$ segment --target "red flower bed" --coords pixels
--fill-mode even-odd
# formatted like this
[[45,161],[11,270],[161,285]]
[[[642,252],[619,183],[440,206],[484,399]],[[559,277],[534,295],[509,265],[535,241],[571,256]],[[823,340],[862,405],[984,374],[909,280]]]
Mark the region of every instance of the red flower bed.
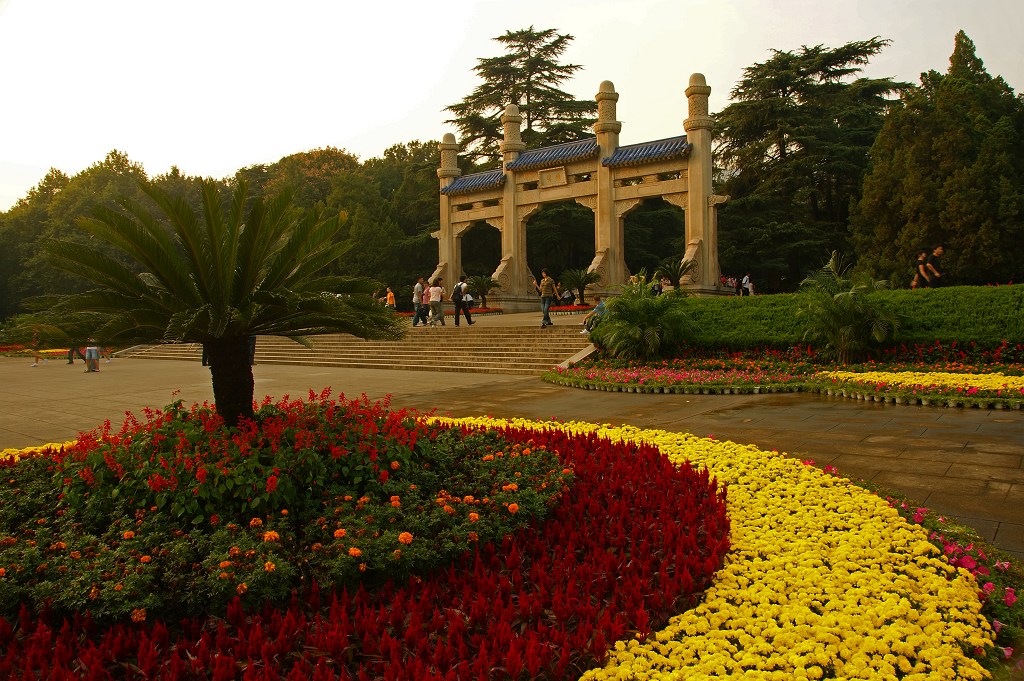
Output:
[[86,615],[55,622],[44,613],[37,617],[24,608],[16,623],[0,619],[0,678],[95,679],[130,678],[163,679],[471,679],[576,678],[582,671],[601,663],[613,641],[637,633],[644,636],[699,600],[728,549],[728,529],[723,490],[703,471],[674,467],[656,448],[608,442],[592,436],[510,429],[502,432],[507,439],[560,452],[563,462],[574,469],[576,483],[545,522],[465,554],[450,568],[371,591],[320,593],[315,585],[303,596],[294,595],[287,607],[267,603],[261,611],[245,612],[236,598],[223,618],[187,619],[175,625],[141,622],[101,627]]

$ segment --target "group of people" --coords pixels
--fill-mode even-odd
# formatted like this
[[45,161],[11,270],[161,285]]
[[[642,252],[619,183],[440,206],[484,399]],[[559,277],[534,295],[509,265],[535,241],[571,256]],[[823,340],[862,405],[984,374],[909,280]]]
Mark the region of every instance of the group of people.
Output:
[[452,302],[455,308],[454,323],[456,327],[460,326],[461,317],[464,316],[468,325],[474,325],[470,311],[473,300],[468,284],[466,275],[461,275],[459,280],[454,286],[450,295],[445,288],[443,278],[437,277],[427,285],[424,277],[419,277],[413,288],[412,296],[413,314],[412,327],[445,325],[445,318],[443,304],[446,299]]
[[940,260],[945,251],[944,244],[940,243],[933,248],[930,254],[926,249],[922,249],[917,252],[915,267],[915,274],[911,284],[911,289],[926,288],[936,288],[944,285],[943,272]]
[[742,278],[739,278],[731,276],[721,275],[720,282],[722,286],[730,290],[734,290],[736,296],[749,296],[754,295],[754,283],[748,271]]

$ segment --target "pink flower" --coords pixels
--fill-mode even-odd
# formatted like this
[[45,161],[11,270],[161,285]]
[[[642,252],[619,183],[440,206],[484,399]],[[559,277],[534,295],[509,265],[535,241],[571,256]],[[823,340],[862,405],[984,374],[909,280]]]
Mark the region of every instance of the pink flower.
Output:
[[990,582],[986,582],[982,588],[986,595],[990,595],[994,591],[995,587],[994,583]]
[[1017,599],[1014,588],[1010,587],[1005,588],[1004,601],[1008,607],[1012,607],[1016,603]]
[[996,619],[992,619],[992,625],[993,629],[998,635],[1003,627],[1003,623]]
[[1003,647],[1001,649],[1004,655],[1004,659],[1009,659],[1013,654],[1013,650],[1015,650],[1011,647]]

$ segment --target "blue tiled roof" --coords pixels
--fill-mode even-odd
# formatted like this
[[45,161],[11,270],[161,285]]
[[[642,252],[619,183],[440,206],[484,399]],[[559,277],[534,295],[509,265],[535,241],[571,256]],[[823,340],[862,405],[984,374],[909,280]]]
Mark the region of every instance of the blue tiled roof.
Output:
[[508,170],[528,170],[563,164],[594,157],[599,153],[599,149],[596,138],[591,138],[583,140],[523,151],[516,160],[505,165]]
[[463,194],[486,189],[497,188],[503,186],[505,181],[505,176],[503,170],[499,169],[459,177],[455,178],[449,185],[441,190],[441,194],[452,195]]
[[687,141],[686,135],[621,147],[620,147],[609,157],[602,160],[602,164],[609,167],[622,167],[686,156],[692,147]]

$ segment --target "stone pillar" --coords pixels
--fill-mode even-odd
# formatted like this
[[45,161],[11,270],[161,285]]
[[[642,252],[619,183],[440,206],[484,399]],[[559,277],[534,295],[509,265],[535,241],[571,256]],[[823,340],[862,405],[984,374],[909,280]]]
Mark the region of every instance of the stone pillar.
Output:
[[720,268],[718,259],[716,210],[718,204],[724,202],[729,197],[715,197],[712,192],[712,136],[713,120],[709,115],[708,101],[711,90],[702,74],[696,73],[689,78],[689,86],[685,91],[688,102],[688,116],[684,122],[687,140],[692,146],[688,159],[688,196],[685,220],[686,236],[686,248],[685,259],[696,261],[696,269],[688,279],[691,283],[688,288],[698,293],[718,293],[720,289]]
[[[506,170],[507,176],[503,190],[502,260],[492,276],[501,283],[501,296],[521,297],[533,294],[530,274],[527,262],[525,218],[519,209],[517,195],[518,191],[515,172]],[[518,157],[525,147],[521,137],[521,129],[522,117],[516,104],[509,104],[501,118],[504,131],[504,138],[500,148],[503,158],[503,169]]]
[[[443,278],[448,287],[461,271],[461,255],[453,229],[451,209],[452,198],[440,192],[440,231],[434,234],[438,240],[439,255],[437,268],[431,276],[431,280],[439,276]],[[461,172],[457,165],[458,144],[453,133],[446,133],[438,146],[440,153],[440,167],[437,171],[441,190],[445,189]]]
[[[600,272],[602,279],[600,286],[604,290],[625,283],[627,273],[622,245],[623,241],[623,221],[616,214],[612,170],[599,162],[597,168],[597,204],[595,210],[595,256],[588,270]],[[622,123],[616,120],[616,103],[619,97],[611,81],[603,81],[595,98],[598,106],[598,118],[593,127],[600,150],[599,160],[610,157],[619,146],[619,135]]]

